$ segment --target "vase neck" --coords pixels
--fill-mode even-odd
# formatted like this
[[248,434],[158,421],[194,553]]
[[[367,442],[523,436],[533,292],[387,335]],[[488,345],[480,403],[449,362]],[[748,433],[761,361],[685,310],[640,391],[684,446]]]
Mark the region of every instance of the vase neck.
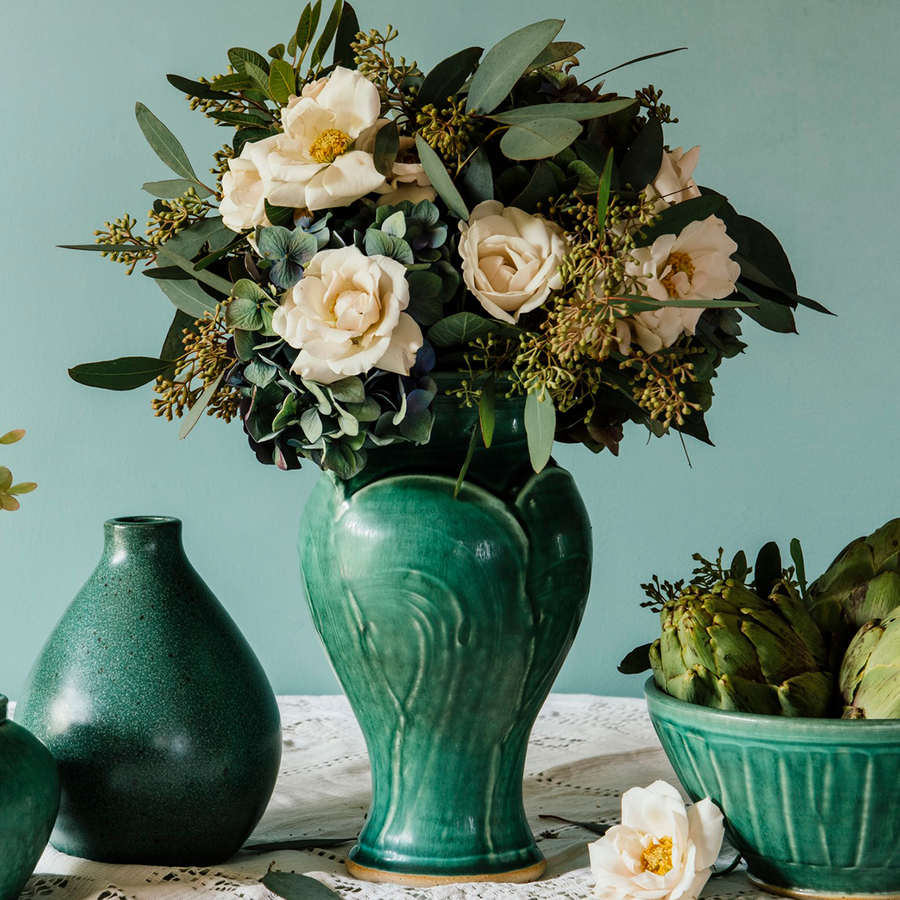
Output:
[[109,519],[104,524],[104,557],[111,562],[120,561],[137,553],[144,557],[157,555],[169,558],[183,553],[182,536],[182,521],[176,518],[157,516],[132,516]]

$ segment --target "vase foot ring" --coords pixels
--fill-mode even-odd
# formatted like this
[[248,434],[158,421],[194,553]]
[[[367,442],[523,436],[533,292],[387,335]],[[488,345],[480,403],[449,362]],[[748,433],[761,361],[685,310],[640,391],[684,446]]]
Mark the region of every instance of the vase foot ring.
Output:
[[769,893],[798,900],[900,900],[900,893],[895,892],[873,894],[867,893],[825,892],[816,890],[797,888],[789,888],[770,885],[748,873],[749,880],[756,886]]
[[363,866],[347,859],[346,866],[350,875],[360,880],[377,883],[389,883],[412,887],[423,887],[436,886],[454,883],[485,882],[512,883],[527,883],[539,879],[546,869],[546,861],[542,860],[534,865],[506,872],[486,874],[458,875],[454,876],[398,873]]

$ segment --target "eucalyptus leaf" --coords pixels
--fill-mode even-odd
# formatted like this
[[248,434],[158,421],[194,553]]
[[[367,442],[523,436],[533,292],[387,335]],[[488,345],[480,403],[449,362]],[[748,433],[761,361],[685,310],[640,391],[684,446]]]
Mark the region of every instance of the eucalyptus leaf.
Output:
[[529,182],[521,194],[512,201],[510,205],[531,213],[537,212],[538,203],[545,203],[550,198],[558,194],[557,182],[548,164],[541,160],[536,165]]
[[196,425],[211,401],[218,390],[226,372],[221,372],[215,380],[208,385],[200,396],[184,417],[179,431],[178,440],[184,440]]
[[667,55],[689,49],[686,47],[680,47],[665,51],[657,52],[640,56],[606,70],[586,80],[586,83],[597,79],[612,72],[639,62]]
[[153,381],[171,367],[172,360],[144,357],[124,357],[119,359],[82,364],[69,369],[68,374],[75,381],[84,385],[108,390],[125,391],[135,389]]
[[551,396],[547,390],[531,390],[526,397],[524,419],[529,455],[534,471],[539,473],[545,468],[550,459],[555,435],[556,419],[556,410]]
[[198,182],[184,179],[170,179],[161,181],[143,183],[142,189],[155,197],[162,199],[171,199],[180,197],[192,187],[201,198],[212,196],[212,192]]
[[610,149],[605,162],[599,183],[596,204],[598,221],[602,223],[606,221],[611,185],[614,162],[614,151]]
[[221,93],[214,90],[210,85],[173,74],[167,74],[167,79],[176,89],[189,96],[204,99],[222,99]]
[[204,245],[209,245],[211,252],[228,244],[236,235],[226,227],[219,216],[207,216],[194,224],[180,231],[162,246],[167,252],[174,253],[190,261],[198,255]]
[[466,455],[456,481],[454,491],[454,499],[458,498],[461,489],[466,475],[474,455],[480,430],[476,425],[473,425]]
[[479,404],[479,420],[484,446],[490,448],[494,436],[496,413],[496,378],[492,375],[483,383]]
[[179,267],[193,278],[226,297],[230,296],[233,286],[231,282],[205,269],[201,270],[196,270],[193,263],[179,254],[169,249],[165,244],[163,249],[159,252],[157,258],[158,262],[164,265],[171,265]]
[[638,101],[632,98],[621,98],[613,101],[599,102],[565,103],[566,102],[549,103],[520,107],[500,113],[493,114],[490,118],[501,123],[514,125],[524,122],[539,121],[545,119],[570,119],[574,121],[590,120],[613,114],[633,105]]
[[180,309],[176,309],[174,316],[163,343],[160,353],[160,359],[167,360],[176,360],[184,354],[184,331],[196,331],[196,321]]
[[191,279],[177,279],[173,280],[161,279],[154,279],[154,283],[161,289],[176,307],[194,319],[202,318],[205,313],[214,311],[216,306],[215,302],[200,286],[197,282]]
[[465,173],[463,177],[463,188],[470,201],[476,205],[482,201],[494,199],[494,181],[489,156],[484,146],[480,146],[472,156],[465,168]]
[[417,134],[415,139],[420,161],[426,174],[435,190],[447,206],[451,213],[463,221],[468,221],[469,211],[439,156],[421,136]]
[[438,63],[425,77],[417,95],[418,104],[421,106],[433,104],[439,108],[457,93],[474,70],[483,52],[482,47],[469,47],[454,54]]
[[528,67],[528,70],[531,71],[549,66],[557,62],[573,57],[585,47],[581,44],[576,42],[563,41],[565,42],[552,42],[536,57]]
[[428,333],[428,340],[437,347],[451,347],[464,344],[495,330],[497,324],[481,316],[467,312],[462,312],[450,316],[441,320],[431,327]]
[[535,159],[544,159],[555,155],[567,147],[581,134],[582,126],[577,120],[563,118],[543,118],[520,120],[501,137],[500,148],[507,158],[516,160]]
[[252,88],[252,83],[248,76],[243,72],[236,72],[236,73],[220,76],[212,81],[211,86],[217,97],[221,98],[222,92],[236,92],[248,90]]
[[547,47],[562,27],[563,19],[548,19],[527,26],[502,39],[486,54],[472,79],[469,91],[467,105],[477,113],[483,115],[491,113],[508,95],[529,66]]
[[135,114],[139,125],[148,143],[163,163],[179,176],[192,182],[197,183],[198,179],[182,146],[172,133],[144,104],[137,102],[135,109]]

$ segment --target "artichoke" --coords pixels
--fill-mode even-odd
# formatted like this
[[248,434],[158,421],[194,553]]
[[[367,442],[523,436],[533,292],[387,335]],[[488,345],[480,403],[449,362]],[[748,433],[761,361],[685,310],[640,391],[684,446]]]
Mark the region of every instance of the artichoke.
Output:
[[844,707],[843,718],[852,719],[900,719],[900,610],[896,610],[882,620],[875,619],[863,626],[851,642],[840,669],[839,686]]
[[827,668],[828,655],[825,641],[791,582],[778,580],[765,600],[733,577],[708,586],[691,584],[665,603],[661,611],[662,637],[650,647],[650,662],[657,685],[668,694],[685,701],[721,709],[773,715],[820,717],[827,716],[831,707],[833,679]]
[[883,619],[900,605],[900,518],[890,521],[869,536],[857,538],[842,551],[825,572],[810,586],[808,601],[811,614],[822,631],[836,633],[842,646],[846,646],[855,633],[872,619]]

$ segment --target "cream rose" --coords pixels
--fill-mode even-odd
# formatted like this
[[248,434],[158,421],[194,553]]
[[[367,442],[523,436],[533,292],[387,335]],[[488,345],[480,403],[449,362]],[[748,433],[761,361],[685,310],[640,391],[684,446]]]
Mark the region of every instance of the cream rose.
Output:
[[272,205],[313,210],[345,206],[382,186],[386,180],[375,168],[373,154],[354,147],[356,140],[375,125],[380,112],[380,96],[375,85],[358,72],[338,66],[329,76],[305,86],[299,97],[293,97],[282,111],[283,132],[267,150],[266,161],[270,179],[267,189],[267,198]]
[[408,374],[424,341],[420,328],[405,310],[410,302],[405,266],[385,256],[366,256],[353,245],[338,249],[321,251],[310,261],[301,280],[285,294],[273,317],[272,329],[299,352],[291,370],[314,382],[329,384],[348,376],[361,375],[375,367],[402,375]]
[[692,176],[698,161],[700,149],[698,145],[685,153],[681,147],[664,152],[659,172],[647,187],[648,199],[657,198],[653,210],[658,213],[669,206],[683,201],[701,196],[700,192]]
[[[724,222],[714,215],[704,220],[692,222],[678,235],[660,235],[651,246],[631,250],[631,261],[626,264],[626,274],[642,280],[645,294],[655,300],[662,301],[724,299],[733,293],[741,268],[730,257],[737,249],[737,245],[727,234]],[[638,313],[627,319],[636,342],[646,351],[651,353],[672,345],[682,333],[694,334],[703,309],[666,306],[655,310]]]
[[237,232],[269,224],[265,210],[265,205],[268,177],[267,155],[276,142],[274,137],[258,142],[245,144],[239,157],[228,160],[229,169],[222,177],[223,198],[219,206],[224,226]]
[[504,207],[499,201],[483,201],[473,210],[467,223],[460,223],[461,237],[459,247],[466,286],[491,316],[510,323],[516,322],[521,315],[539,307],[545,302],[551,290],[561,287],[560,264],[566,252],[564,232],[555,224],[514,207]]
[[708,797],[687,809],[677,790],[665,782],[658,781],[646,788],[635,787],[622,795],[622,823],[609,829],[604,836],[589,846],[592,873],[596,879],[595,895],[602,900],[694,900],[710,877],[712,865],[720,852],[724,836],[723,815]]

